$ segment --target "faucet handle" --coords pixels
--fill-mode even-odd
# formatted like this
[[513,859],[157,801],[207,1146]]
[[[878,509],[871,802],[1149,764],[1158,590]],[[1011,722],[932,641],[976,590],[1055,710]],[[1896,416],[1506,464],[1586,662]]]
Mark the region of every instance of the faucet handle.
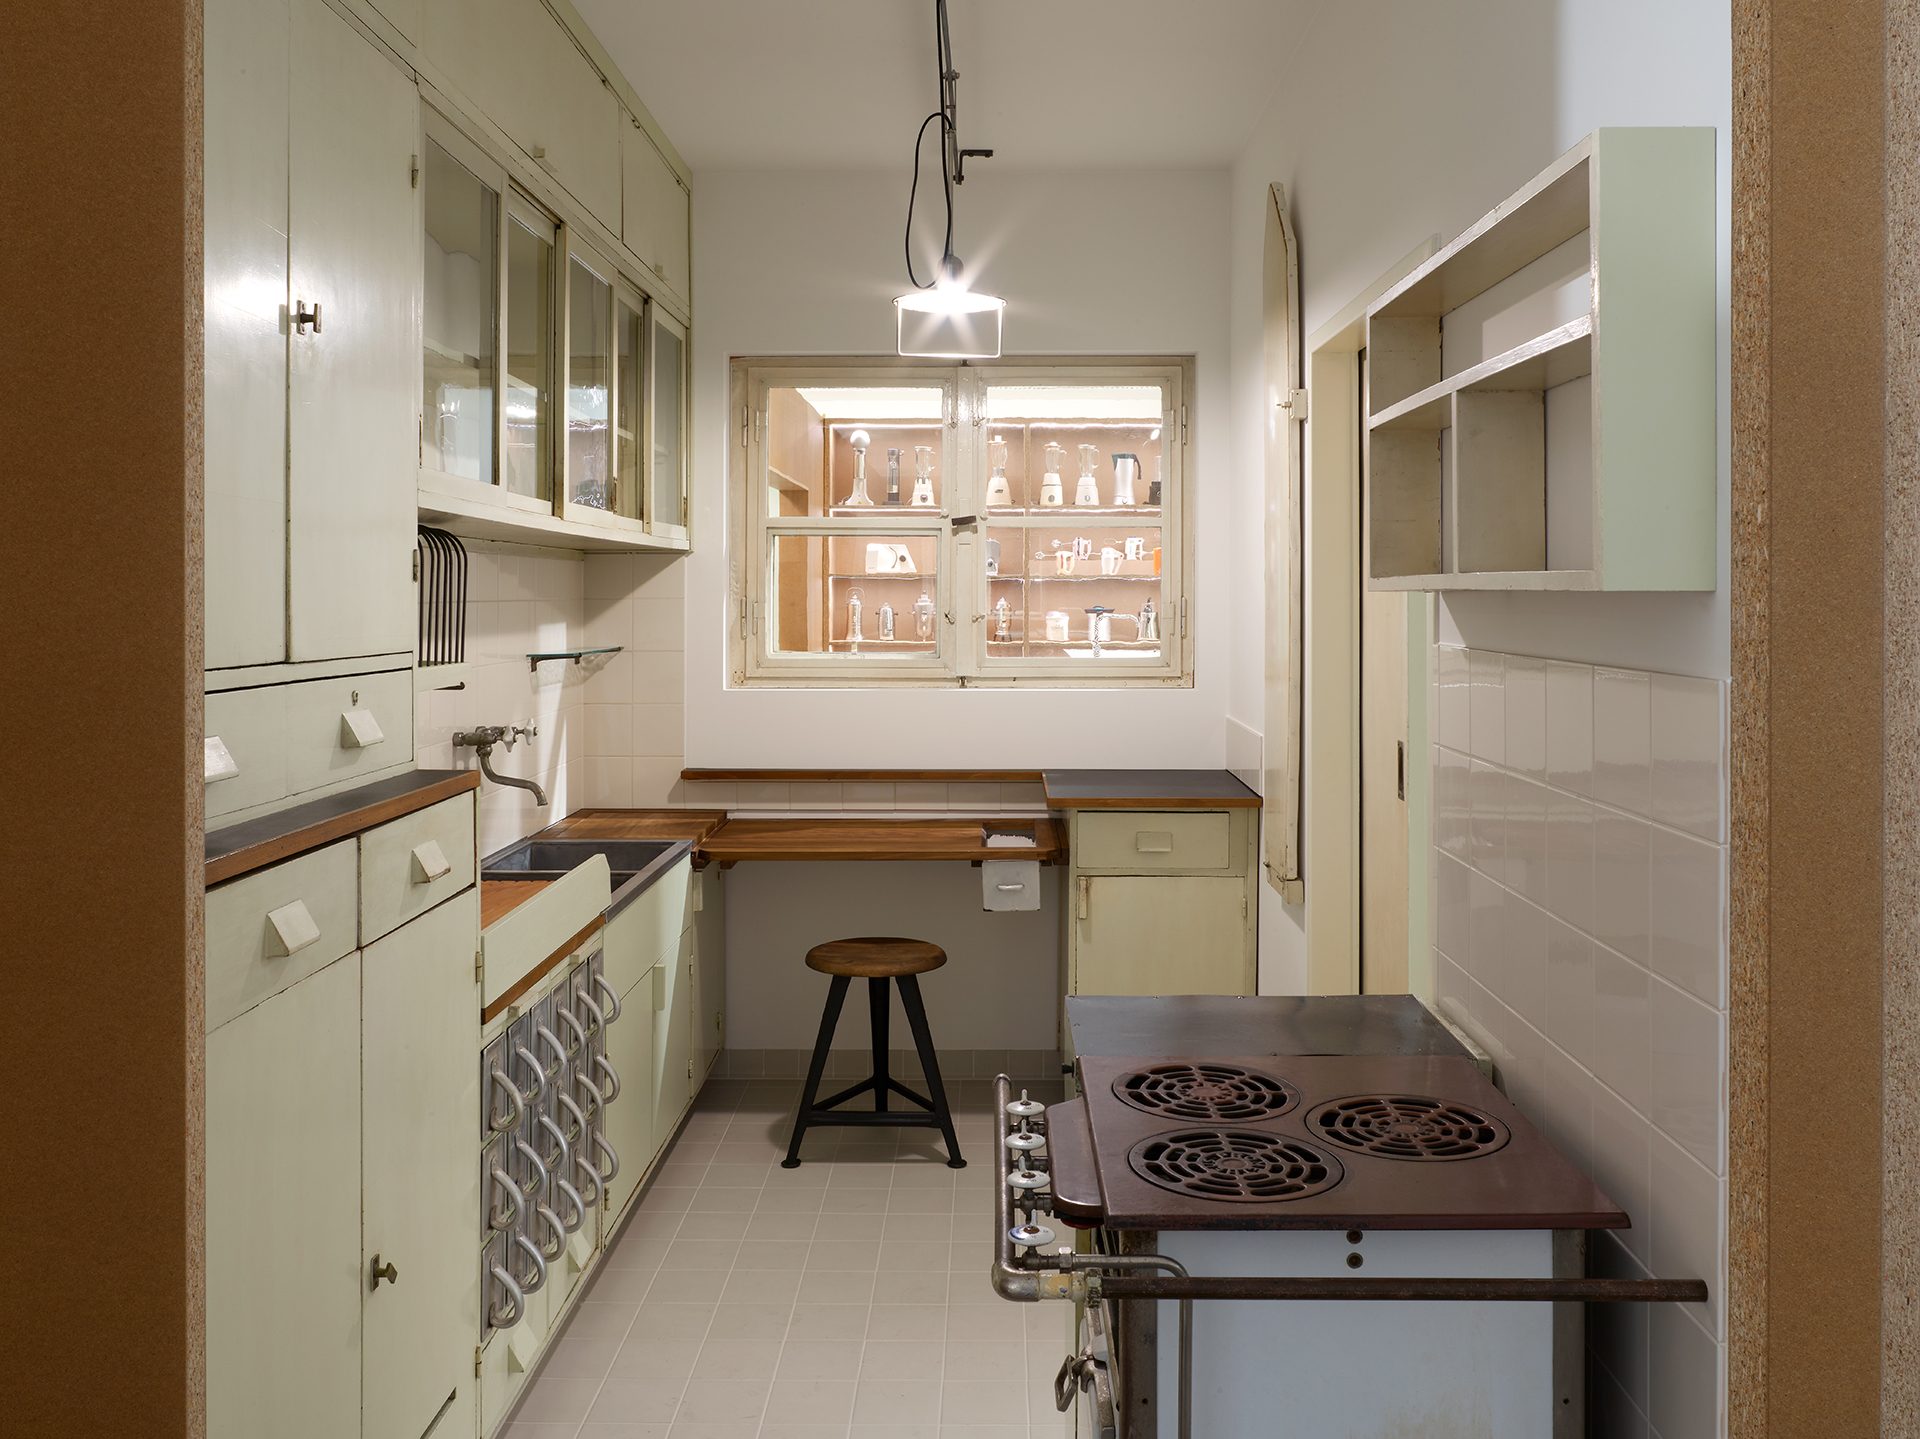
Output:
[[507,742],[509,749],[520,738],[533,738],[538,736],[539,730],[537,723],[531,723],[525,726],[515,725],[511,727],[511,735]]

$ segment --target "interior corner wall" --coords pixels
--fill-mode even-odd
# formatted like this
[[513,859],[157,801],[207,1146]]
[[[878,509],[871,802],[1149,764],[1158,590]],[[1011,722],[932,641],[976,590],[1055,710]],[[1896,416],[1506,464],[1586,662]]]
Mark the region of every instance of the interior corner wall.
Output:
[[[860,691],[726,687],[729,565],[738,561],[725,507],[738,432],[729,415],[729,361],[736,356],[891,355],[896,347],[891,299],[906,288],[901,243],[910,175],[895,171],[701,171],[694,181],[695,307],[692,452],[697,545],[687,564],[686,764],[693,766],[1031,769],[1051,765],[1219,768],[1224,764],[1230,609],[1226,554],[1234,528],[1227,397],[1227,178],[1225,170],[1045,172],[1012,169],[1004,157],[972,166],[960,192],[955,244],[980,287],[1005,296],[1008,355],[1195,355],[1191,437],[1194,484],[1194,686],[1130,692],[1123,710],[1102,690],[886,688]],[[921,185],[922,226],[939,208],[937,175]]]

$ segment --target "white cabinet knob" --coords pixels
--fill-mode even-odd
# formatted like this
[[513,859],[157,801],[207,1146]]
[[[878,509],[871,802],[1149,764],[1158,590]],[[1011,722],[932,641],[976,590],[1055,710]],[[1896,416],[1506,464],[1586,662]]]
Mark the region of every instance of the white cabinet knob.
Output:
[[373,713],[366,709],[355,709],[341,713],[341,747],[347,749],[366,748],[384,741],[384,734]]
[[451,865],[437,841],[429,840],[413,848],[411,854],[413,869],[414,883],[430,883],[450,873]]
[[217,736],[207,736],[204,740],[204,783],[209,784],[237,777],[240,768],[221,738]]
[[316,942],[320,936],[320,932],[304,901],[296,900],[268,913],[267,920],[277,944],[279,956],[290,956]]

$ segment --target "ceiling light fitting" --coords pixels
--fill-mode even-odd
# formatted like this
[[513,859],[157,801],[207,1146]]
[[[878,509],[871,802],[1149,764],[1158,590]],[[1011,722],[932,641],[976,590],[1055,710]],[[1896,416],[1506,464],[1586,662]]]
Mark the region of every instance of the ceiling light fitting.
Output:
[[[1000,355],[1005,300],[971,290],[962,264],[953,251],[954,187],[964,183],[964,160],[970,157],[991,158],[992,149],[962,149],[957,136],[957,72],[953,67],[946,0],[935,0],[939,107],[925,118],[917,131],[904,248],[911,291],[895,299],[898,354],[902,356],[951,359],[996,358]],[[921,154],[927,128],[938,121],[942,136],[942,181],[946,218],[942,255],[936,276],[921,283],[913,267],[912,222],[917,195]]]

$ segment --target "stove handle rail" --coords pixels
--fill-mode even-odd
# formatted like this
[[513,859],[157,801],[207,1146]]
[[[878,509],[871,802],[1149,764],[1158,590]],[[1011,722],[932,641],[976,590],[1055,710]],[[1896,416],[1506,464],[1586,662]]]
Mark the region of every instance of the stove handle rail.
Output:
[[[1080,1254],[1064,1249],[1053,1255],[1020,1254],[1013,1238],[1013,1186],[1009,1183],[1012,1150],[1003,1142],[1011,1129],[1007,1108],[1011,1095],[1011,1079],[1002,1073],[994,1080],[994,1106],[1002,1128],[996,1148],[995,1218],[996,1248],[991,1274],[992,1287],[1000,1297],[1018,1302],[1036,1302],[1047,1299],[1083,1300],[1102,1296],[1121,1275],[1108,1276],[1104,1271],[1131,1271],[1133,1279],[1146,1279],[1156,1270],[1171,1277],[1167,1282],[1193,1282],[1184,1266],[1169,1256]],[[1178,1299],[1179,1331],[1177,1439],[1191,1439],[1193,1315],[1191,1299]],[[1031,1215],[1047,1211],[1048,1195],[1037,1189],[1024,1193],[1024,1205]],[[1048,1162],[1029,1152],[1025,1161],[1035,1169]]]
[[1099,1297],[1160,1300],[1303,1301],[1391,1301],[1647,1303],[1652,1302],[1701,1303],[1709,1298],[1707,1282],[1697,1279],[1519,1278],[1394,1278],[1205,1276],[1103,1275],[1093,1283]]

